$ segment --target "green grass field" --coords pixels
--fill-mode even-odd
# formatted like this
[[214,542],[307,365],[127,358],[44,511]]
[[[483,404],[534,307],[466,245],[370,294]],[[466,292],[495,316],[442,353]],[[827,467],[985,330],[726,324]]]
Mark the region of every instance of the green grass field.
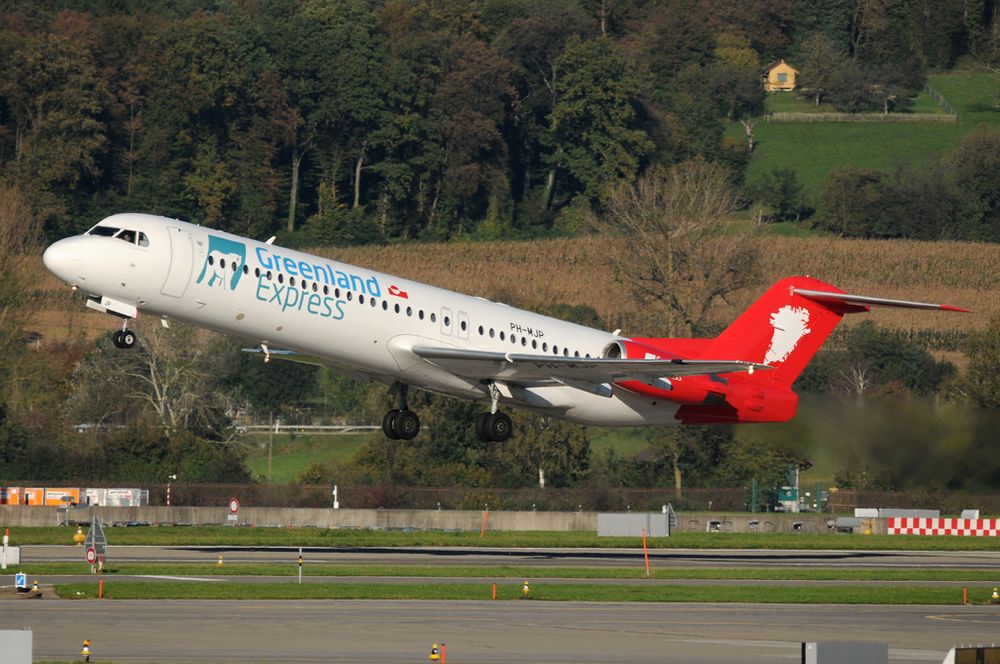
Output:
[[[332,461],[344,461],[351,457],[370,434],[328,435],[279,434],[274,437],[272,456],[272,483],[277,484],[289,484],[308,466],[313,463],[322,464]],[[268,438],[266,434],[254,434],[242,438],[254,448],[247,459],[247,466],[255,475],[266,480],[268,465]]]
[[[659,566],[653,561],[650,577],[660,579],[737,580],[758,581],[824,581],[961,582],[971,584],[996,584],[1000,576],[996,570],[964,569],[867,568],[860,569],[840,568],[766,567],[693,567]],[[310,562],[307,554],[302,575],[316,577],[378,577],[524,579],[641,579],[646,577],[644,566],[640,563],[630,567],[484,566],[438,565],[350,565]],[[210,563],[111,563],[102,571],[105,579],[148,575],[209,577],[216,576],[296,576],[298,572],[296,557],[291,553],[287,564],[228,562],[221,567]],[[78,575],[90,577],[89,565],[81,563],[37,563],[10,568],[12,573],[23,571],[36,578],[59,575]]]
[[[959,124],[829,123],[777,123],[758,119],[754,132],[758,144],[747,173],[747,182],[751,183],[773,169],[791,169],[797,173],[806,190],[815,197],[820,193],[830,172],[845,165],[851,165],[888,171],[900,164],[920,165],[954,148],[964,135],[982,123],[1000,123],[1000,112],[993,103],[998,84],[995,78],[980,72],[957,72],[930,76],[928,81],[959,111]],[[790,95],[776,95],[768,104],[775,110],[804,112],[810,101],[796,99]],[[935,103],[919,99],[915,112],[934,112]],[[740,139],[744,130],[738,123],[728,127],[727,135]]]
[[[716,586],[553,584],[535,583],[531,586],[530,597],[524,599],[519,585],[497,585],[497,601],[679,602],[721,602],[835,604],[915,604],[962,605],[962,592],[954,587],[916,586]],[[252,599],[256,600],[309,599],[488,600],[491,596],[491,585],[484,580],[482,585],[449,583],[433,584],[290,584],[175,582],[104,582],[105,599]],[[97,582],[56,585],[56,593],[64,599],[95,599],[98,593]],[[984,586],[970,588],[970,599],[973,603],[988,604],[990,590]]]
[[[176,526],[164,527],[106,528],[109,545],[210,546],[396,547],[447,546],[516,548],[543,547],[575,547],[642,548],[640,537],[598,537],[595,532],[489,531],[481,538],[478,532],[413,531],[409,532],[344,529],[227,527],[221,526]],[[648,544],[651,549],[695,548],[700,549],[728,548],[751,549],[923,550],[961,551],[966,550],[995,550],[998,544],[991,538],[874,535],[870,536],[815,533],[782,534],[778,533],[677,533],[668,538],[650,538]],[[63,527],[13,528],[11,535],[12,545],[67,544],[72,541],[73,529]]]

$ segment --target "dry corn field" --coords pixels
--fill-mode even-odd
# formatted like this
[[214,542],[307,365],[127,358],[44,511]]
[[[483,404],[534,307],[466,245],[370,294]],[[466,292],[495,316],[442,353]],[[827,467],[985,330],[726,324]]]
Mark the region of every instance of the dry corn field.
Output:
[[[733,306],[719,306],[715,323],[724,324],[772,282],[786,275],[805,274],[823,279],[853,293],[903,299],[942,302],[974,309],[974,315],[955,315],[888,309],[876,313],[878,325],[903,330],[923,330],[952,333],[981,327],[1000,310],[1000,245],[975,243],[847,240],[823,237],[800,238],[766,237],[744,240],[758,244],[763,258],[763,278],[757,290],[740,294]],[[439,243],[315,250],[320,254],[360,266],[532,309],[550,303],[592,306],[611,327],[621,327],[624,334],[658,334],[658,330],[630,330],[629,321],[636,319],[636,304],[601,264],[603,238],[582,238],[486,243]],[[73,295],[42,268],[39,254],[25,257],[22,269],[35,283],[30,301],[37,308],[28,327],[48,338],[90,336],[115,327],[109,316],[84,311],[82,296]],[[866,316],[854,316],[849,320],[856,324]]]

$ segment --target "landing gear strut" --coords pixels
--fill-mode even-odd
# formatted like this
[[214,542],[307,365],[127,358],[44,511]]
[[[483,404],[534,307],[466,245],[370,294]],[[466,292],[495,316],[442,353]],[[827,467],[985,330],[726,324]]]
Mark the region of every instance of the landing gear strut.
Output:
[[420,431],[420,420],[416,413],[408,409],[407,402],[408,385],[398,384],[399,408],[388,411],[382,420],[382,429],[387,438],[395,440],[412,440]]
[[123,323],[123,329],[115,332],[112,336],[113,343],[117,348],[130,349],[136,345],[137,339],[135,332],[128,330]]
[[478,439],[483,442],[506,442],[512,434],[513,428],[511,418],[506,414],[498,410],[499,393],[494,383],[489,384],[491,403],[491,411],[480,414],[477,418],[475,425],[475,429]]

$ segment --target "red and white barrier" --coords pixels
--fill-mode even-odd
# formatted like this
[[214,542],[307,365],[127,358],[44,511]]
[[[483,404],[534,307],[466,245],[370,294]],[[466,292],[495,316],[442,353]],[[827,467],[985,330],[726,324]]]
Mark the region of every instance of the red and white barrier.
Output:
[[1000,536],[1000,519],[925,518],[919,518],[911,517],[907,518],[891,517],[887,521],[887,533],[891,535],[940,535],[963,536]]

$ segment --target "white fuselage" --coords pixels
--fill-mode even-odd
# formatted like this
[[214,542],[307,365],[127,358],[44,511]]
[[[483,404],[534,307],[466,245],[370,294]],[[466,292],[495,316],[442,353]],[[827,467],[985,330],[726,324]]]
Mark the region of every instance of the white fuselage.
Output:
[[[465,379],[444,370],[409,351],[415,346],[439,346],[488,351],[576,357],[600,357],[615,335],[478,298],[168,218],[130,213],[110,216],[88,234],[60,240],[46,251],[45,264],[56,276],[104,302],[108,311],[130,316],[129,308],[189,323],[248,339],[270,350],[289,349],[317,359],[354,377],[401,382],[415,387],[466,399],[489,400],[489,391],[483,382]],[[551,416],[587,424],[611,425],[674,424],[675,403],[653,400],[616,387],[611,398],[562,384],[498,384],[501,401]],[[140,234],[137,242],[92,233],[102,227],[128,229]]]

